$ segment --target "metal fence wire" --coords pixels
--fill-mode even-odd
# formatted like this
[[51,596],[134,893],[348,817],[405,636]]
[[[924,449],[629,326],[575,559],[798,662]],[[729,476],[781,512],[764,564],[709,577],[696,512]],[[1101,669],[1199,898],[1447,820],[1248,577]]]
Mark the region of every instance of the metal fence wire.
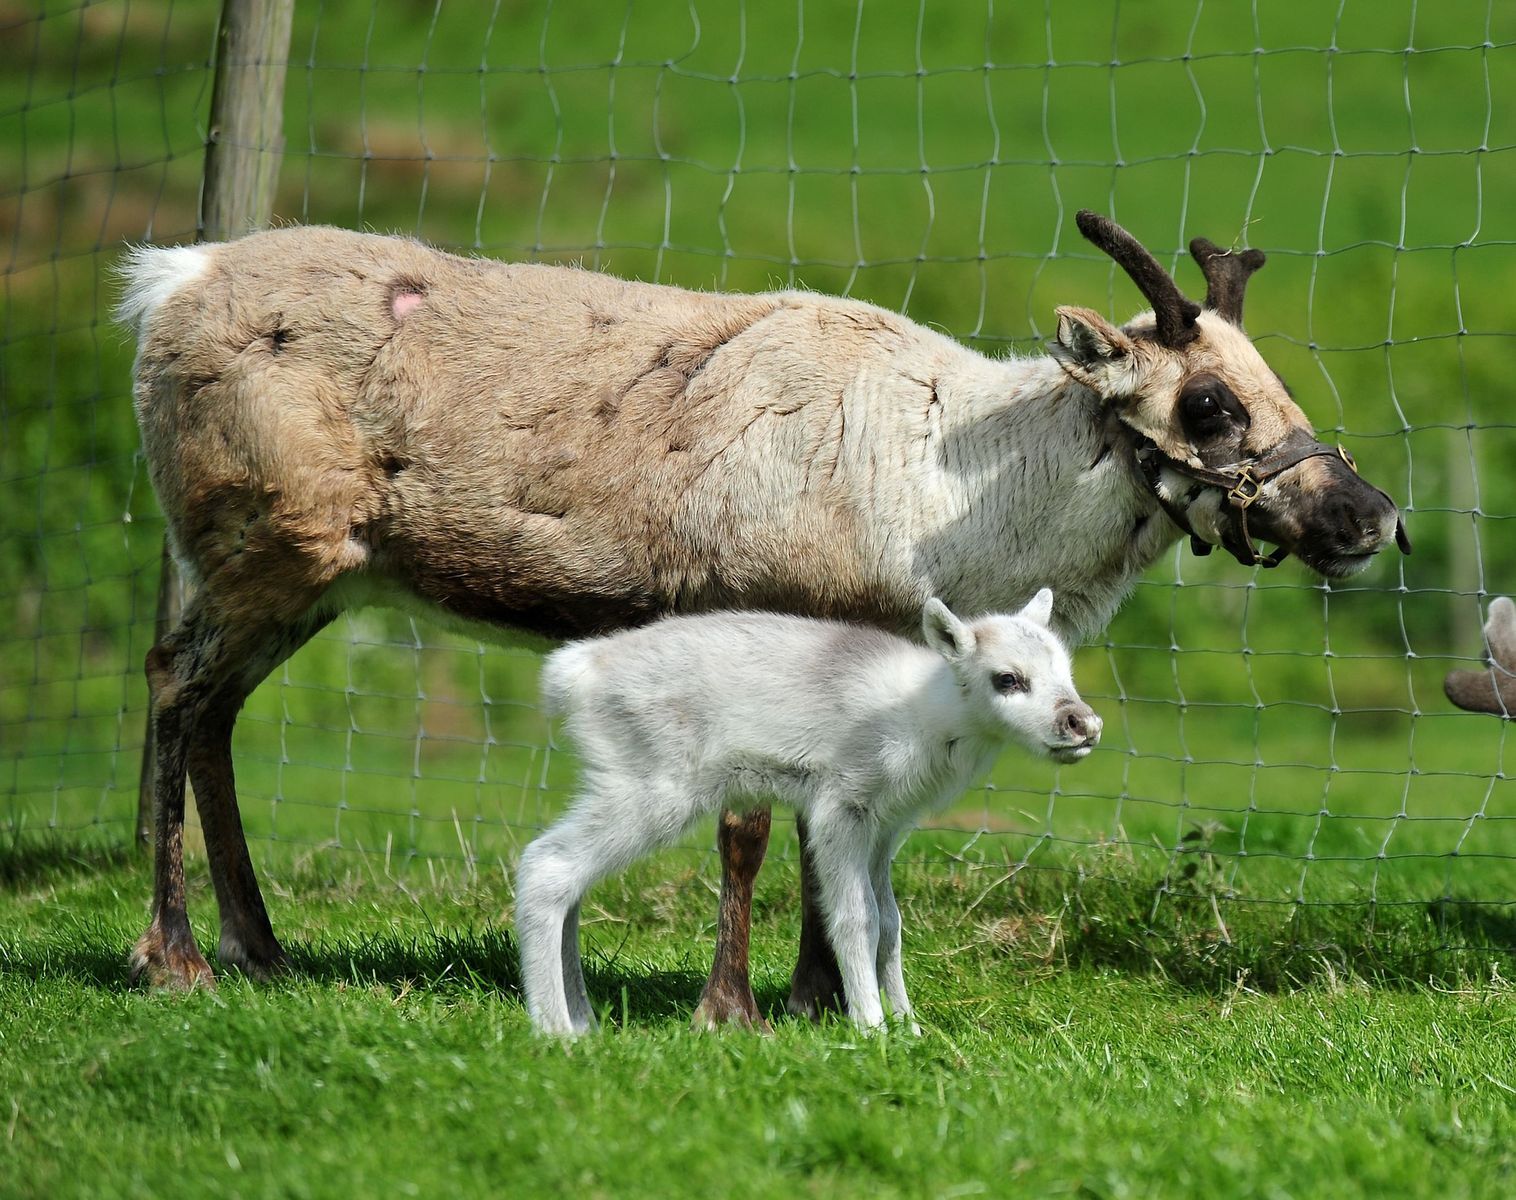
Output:
[[[1455,712],[1440,693],[1446,669],[1477,664],[1486,599],[1516,589],[1516,447],[1504,368],[1516,319],[1516,8],[1476,0],[1226,4],[1196,0],[1032,5],[905,0],[763,5],[692,3],[302,3],[289,44],[275,219],[413,234],[459,252],[583,265],[644,280],[744,291],[799,285],[896,308],[988,352],[1038,352],[1060,303],[1087,304],[1123,321],[1143,304],[1126,278],[1074,231],[1076,208],[1107,211],[1140,236],[1192,293],[1199,280],[1182,249],[1192,235],[1265,249],[1270,262],[1249,289],[1249,329],[1325,437],[1341,439],[1405,510],[1417,552],[1330,586],[1292,563],[1268,573],[1176,548],[1148,573],[1102,639],[1080,651],[1076,679],[1107,721],[1104,746],[1081,766],[1056,768],[1007,755],[988,784],[916,836],[901,856],[927,872],[983,863],[989,888],[1043,885],[1053,898],[1096,883],[1137,898],[1149,916],[1196,896],[1222,932],[1243,912],[1337,910],[1437,924],[1443,946],[1497,930],[1516,901],[1516,845],[1501,720]],[[175,243],[196,237],[216,42],[215,6],[166,0],[0,5],[0,233],[6,241],[0,323],[0,697],[0,818],[9,837],[131,838],[162,526],[130,412],[128,336],[109,322],[113,267],[125,241]],[[402,615],[365,611],[342,618],[257,691],[239,727],[236,752],[245,822],[268,849],[328,847],[413,859],[508,863],[573,785],[572,759],[548,750],[531,653],[470,643]]]

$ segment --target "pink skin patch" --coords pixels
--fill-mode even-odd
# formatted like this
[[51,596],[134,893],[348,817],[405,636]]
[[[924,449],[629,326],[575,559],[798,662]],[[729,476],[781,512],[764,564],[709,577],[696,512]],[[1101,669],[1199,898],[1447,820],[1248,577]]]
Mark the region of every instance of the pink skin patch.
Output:
[[392,312],[395,320],[401,320],[408,316],[420,306],[423,300],[422,294],[414,291],[399,291],[392,297]]

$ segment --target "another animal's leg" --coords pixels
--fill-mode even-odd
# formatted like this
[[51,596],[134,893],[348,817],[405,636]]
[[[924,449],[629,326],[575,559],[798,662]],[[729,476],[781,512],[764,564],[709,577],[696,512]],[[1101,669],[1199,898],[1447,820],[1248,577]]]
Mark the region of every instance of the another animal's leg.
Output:
[[843,811],[832,810],[813,815],[810,826],[820,904],[826,920],[826,928],[840,968],[846,994],[848,1016],[864,1029],[875,1029],[885,1024],[876,964],[879,951],[880,920],[871,873],[872,846],[878,833]]
[[238,712],[253,689],[322,627],[330,617],[312,614],[284,627],[264,627],[252,657],[242,665],[234,680],[214,697],[189,738],[188,771],[200,817],[220,914],[219,960],[225,965],[235,966],[255,977],[265,978],[286,966],[285,955],[273,932],[250,859],[237,803],[231,750],[233,728]]
[[562,965],[565,995],[571,1022],[576,1032],[588,1032],[596,1029],[597,1023],[586,989],[578,940],[580,905],[576,903],[569,911],[565,918],[562,937]]
[[825,918],[818,906],[819,890],[806,818],[797,816],[797,833],[800,847],[802,920],[799,950],[792,977],[787,1009],[793,1015],[819,1020],[822,1012],[844,1012],[844,985],[836,954],[827,938]]
[[901,955],[901,918],[892,885],[891,870],[895,849],[900,839],[896,834],[881,839],[876,847],[871,868],[871,879],[879,916],[879,941],[876,959],[876,971],[892,1018],[901,1021],[917,1036],[921,1033],[905,988]]
[[712,969],[691,1022],[696,1029],[713,1029],[728,1023],[769,1032],[771,1028],[759,1012],[750,984],[749,945],[753,884],[765,855],[771,819],[770,809],[762,808],[741,813],[724,809],[718,820],[718,845],[722,866],[722,878],[716,950]]

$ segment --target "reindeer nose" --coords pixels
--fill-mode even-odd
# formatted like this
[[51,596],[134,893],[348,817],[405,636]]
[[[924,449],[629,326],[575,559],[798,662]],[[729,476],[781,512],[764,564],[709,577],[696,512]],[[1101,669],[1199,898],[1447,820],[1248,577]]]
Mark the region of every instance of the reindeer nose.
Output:
[[1070,704],[1057,715],[1056,728],[1061,737],[1070,743],[1092,745],[1098,741],[1102,728],[1102,721],[1089,707],[1082,704]]

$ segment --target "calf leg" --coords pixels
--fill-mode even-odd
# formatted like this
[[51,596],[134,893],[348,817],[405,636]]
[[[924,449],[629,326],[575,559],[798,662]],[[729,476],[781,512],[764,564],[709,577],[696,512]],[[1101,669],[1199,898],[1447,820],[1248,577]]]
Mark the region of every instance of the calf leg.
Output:
[[561,1035],[577,1032],[566,995],[565,962],[571,952],[578,961],[578,943],[570,947],[565,936],[570,913],[575,909],[588,883],[581,883],[582,858],[556,827],[528,846],[521,856],[517,872],[515,917],[521,967],[521,982],[528,1012],[537,1031]]
[[695,1029],[712,1029],[729,1023],[766,1032],[771,1029],[759,1012],[750,984],[749,944],[753,885],[765,855],[771,820],[770,809],[764,808],[741,813],[723,809],[718,821],[718,847],[723,867],[716,949],[712,969],[691,1022]]
[[913,1016],[913,1011],[905,987],[901,954],[901,918],[892,885],[891,870],[896,838],[882,840],[876,851],[870,874],[879,916],[879,938],[876,959],[876,972],[892,1017],[905,1023],[912,1033],[919,1036],[921,1030]]
[[562,1035],[584,1032],[594,1026],[588,997],[583,994],[582,967],[577,941],[577,912],[583,896],[594,883],[675,838],[699,811],[678,792],[650,792],[643,786],[638,796],[617,782],[585,793],[561,819],[527,847],[519,862],[516,886],[516,930],[520,954],[523,994],[534,1025],[542,1033]]
[[880,921],[871,874],[871,832],[841,814],[831,814],[812,823],[818,891],[831,944],[836,953],[846,992],[848,1016],[863,1029],[875,1029],[885,1024],[877,971],[880,931]]
[[787,1006],[789,1013],[817,1021],[823,1012],[844,1012],[844,985],[836,954],[827,938],[825,918],[818,905],[819,888],[806,818],[797,815],[797,833],[800,844],[802,920],[799,951],[791,982],[791,991]]
[[562,934],[561,955],[565,997],[572,1026],[576,1032],[590,1032],[598,1025],[587,993],[578,941],[580,906],[576,903],[565,916]]

